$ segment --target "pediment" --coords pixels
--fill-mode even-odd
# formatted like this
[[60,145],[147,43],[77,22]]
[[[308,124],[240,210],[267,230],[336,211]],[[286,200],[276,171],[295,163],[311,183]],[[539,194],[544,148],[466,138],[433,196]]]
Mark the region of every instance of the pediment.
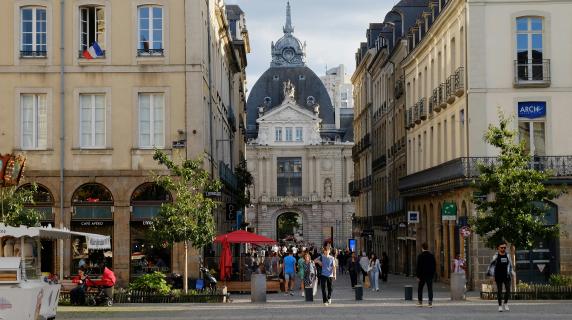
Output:
[[316,121],[321,122],[321,120],[318,116],[307,110],[301,108],[296,105],[291,103],[288,103],[272,110],[263,116],[258,119],[257,122],[262,121],[266,122],[283,121],[295,122],[306,121]]

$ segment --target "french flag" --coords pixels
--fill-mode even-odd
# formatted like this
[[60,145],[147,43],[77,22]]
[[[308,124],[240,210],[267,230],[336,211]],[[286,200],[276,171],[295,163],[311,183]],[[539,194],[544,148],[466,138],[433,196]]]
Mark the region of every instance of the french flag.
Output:
[[92,59],[96,58],[101,57],[104,55],[103,51],[102,51],[97,42],[93,42],[92,47],[91,45],[88,49],[84,50],[82,54],[84,58],[88,59]]

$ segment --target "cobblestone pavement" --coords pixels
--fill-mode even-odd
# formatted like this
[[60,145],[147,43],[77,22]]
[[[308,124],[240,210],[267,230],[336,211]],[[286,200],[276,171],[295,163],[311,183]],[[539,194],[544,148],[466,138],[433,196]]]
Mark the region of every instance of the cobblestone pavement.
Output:
[[391,276],[387,284],[382,284],[381,292],[372,292],[366,288],[363,301],[355,301],[353,291],[349,285],[349,277],[342,275],[334,284],[333,300],[331,306],[324,306],[321,302],[321,294],[318,290],[313,303],[305,301],[297,291],[293,296],[281,294],[268,294],[268,302],[264,304],[251,304],[249,295],[232,295],[233,302],[224,304],[117,304],[110,308],[102,307],[59,307],[57,319],[121,319],[128,320],[151,319],[167,319],[171,320],[188,319],[221,319],[225,320],[236,319],[298,319],[302,318],[323,319],[397,319],[401,320],[438,319],[491,319],[502,315],[503,320],[508,319],[572,319],[572,308],[569,301],[516,301],[510,303],[511,311],[500,314],[497,310],[496,301],[481,301],[476,292],[470,292],[466,301],[451,301],[447,287],[439,283],[435,284],[434,308],[417,307],[414,301],[404,301],[404,285],[412,285],[416,296],[416,279],[397,276]]

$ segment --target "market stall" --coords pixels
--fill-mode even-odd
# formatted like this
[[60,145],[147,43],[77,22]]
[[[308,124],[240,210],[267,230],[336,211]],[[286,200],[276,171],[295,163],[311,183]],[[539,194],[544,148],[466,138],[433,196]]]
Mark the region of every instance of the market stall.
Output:
[[[221,243],[222,247],[222,251],[220,256],[218,265],[219,269],[219,286],[226,286],[229,292],[249,292],[251,287],[249,274],[259,272],[266,273],[264,268],[256,270],[249,270],[246,262],[243,256],[233,257],[230,245],[235,244],[268,245],[276,244],[275,240],[243,230],[238,230],[227,234],[220,235],[215,238],[215,243]],[[266,283],[267,285],[267,292],[276,292],[280,291],[280,280],[276,278],[268,278]]]
[[24,320],[47,319],[55,319],[61,286],[56,278],[41,275],[41,249],[40,240],[45,239],[71,239],[76,236],[84,238],[88,249],[109,249],[111,245],[109,237],[96,234],[76,232],[65,229],[58,229],[50,227],[13,227],[0,224],[0,248],[2,248],[0,258],[0,315],[0,319],[20,319]]

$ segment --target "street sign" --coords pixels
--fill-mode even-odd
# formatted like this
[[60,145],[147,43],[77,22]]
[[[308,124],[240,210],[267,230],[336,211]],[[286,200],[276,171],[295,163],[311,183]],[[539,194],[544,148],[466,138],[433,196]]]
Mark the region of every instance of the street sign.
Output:
[[419,212],[417,211],[408,211],[408,223],[419,223]]
[[348,245],[350,252],[356,252],[356,239],[350,238],[352,239],[348,239]]
[[460,229],[460,234],[465,238],[466,238],[470,237],[471,233],[471,231],[469,227],[467,226],[465,226]]
[[455,203],[453,202],[445,202],[441,210],[442,218],[443,221],[455,221],[456,219],[457,207]]

